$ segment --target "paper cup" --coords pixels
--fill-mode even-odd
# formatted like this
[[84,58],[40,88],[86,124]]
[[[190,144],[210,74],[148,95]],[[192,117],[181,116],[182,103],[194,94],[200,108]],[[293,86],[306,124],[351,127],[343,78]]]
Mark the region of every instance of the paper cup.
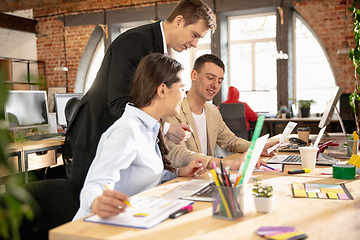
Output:
[[299,147],[301,158],[302,166],[303,170],[305,168],[309,168],[312,170],[314,170],[315,169],[316,159],[318,148],[312,147]]

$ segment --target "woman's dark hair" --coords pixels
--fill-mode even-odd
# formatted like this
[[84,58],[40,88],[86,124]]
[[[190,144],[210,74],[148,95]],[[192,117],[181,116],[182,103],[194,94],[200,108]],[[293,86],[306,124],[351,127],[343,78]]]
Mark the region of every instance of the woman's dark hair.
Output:
[[[148,55],[142,59],[135,72],[134,79],[130,96],[130,100],[136,108],[142,108],[150,105],[153,98],[157,92],[157,88],[163,83],[169,88],[170,88],[172,84],[180,81],[178,74],[183,68],[181,64],[174,59],[165,55],[157,53],[153,53]],[[176,169],[171,165],[171,161],[167,157],[169,150],[167,146],[163,135],[163,130],[164,122],[161,118],[160,123],[160,129],[158,135],[159,142],[158,143],[161,152],[164,165],[164,169],[173,171]]]

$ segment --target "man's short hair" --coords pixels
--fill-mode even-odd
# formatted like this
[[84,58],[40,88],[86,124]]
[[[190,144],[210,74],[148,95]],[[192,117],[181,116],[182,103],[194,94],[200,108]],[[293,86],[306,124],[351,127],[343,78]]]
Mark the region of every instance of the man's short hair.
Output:
[[213,34],[216,28],[216,23],[215,16],[213,12],[206,3],[205,3],[201,0],[180,0],[178,4],[176,5],[167,18],[166,21],[171,22],[173,22],[175,18],[179,15],[182,15],[184,19],[185,23],[184,25],[185,27],[191,24],[196,24],[200,19],[204,20],[207,25],[208,28],[212,30],[211,31]]
[[194,62],[193,70],[197,70],[195,71],[200,72],[201,69],[206,62],[210,62],[215,64],[223,69],[223,70],[225,74],[225,66],[221,59],[217,56],[213,54],[204,54],[196,59],[195,64]]

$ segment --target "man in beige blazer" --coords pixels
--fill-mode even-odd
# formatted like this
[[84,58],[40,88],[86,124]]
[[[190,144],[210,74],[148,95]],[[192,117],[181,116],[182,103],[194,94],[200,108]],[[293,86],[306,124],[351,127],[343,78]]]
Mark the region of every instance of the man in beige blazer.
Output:
[[[216,144],[234,153],[247,151],[250,145],[250,142],[236,136],[225,124],[219,111],[215,105],[206,102],[213,99],[220,89],[224,76],[225,67],[221,59],[212,54],[206,54],[201,56],[196,60],[191,74],[192,84],[191,88],[187,94],[187,98],[182,101],[181,108],[179,115],[175,117],[166,117],[165,121],[171,124],[176,123],[185,123],[191,126],[193,130],[190,138],[185,142],[177,145],[167,140],[170,151],[168,155],[175,167],[182,167],[188,164],[196,157],[201,157],[206,159],[206,166],[211,169],[213,161],[218,167],[221,159],[213,157]],[[231,169],[238,169],[246,154],[244,154],[232,160],[223,160],[223,164]],[[267,142],[261,155],[266,156],[273,156],[278,152],[276,150],[267,154],[267,149],[276,144],[278,142]],[[257,166],[259,167],[262,162],[260,159]]]

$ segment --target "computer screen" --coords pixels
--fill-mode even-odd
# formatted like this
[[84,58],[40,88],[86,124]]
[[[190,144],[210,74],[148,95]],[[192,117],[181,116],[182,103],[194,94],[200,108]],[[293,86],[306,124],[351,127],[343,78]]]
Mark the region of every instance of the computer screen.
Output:
[[46,91],[17,91],[13,90],[8,92],[8,95],[5,107],[5,113],[6,119],[9,125],[9,129],[13,130],[16,129],[20,129],[33,128],[41,126],[49,126],[49,118]]
[[321,128],[322,128],[328,125],[330,122],[334,112],[334,110],[338,101],[339,101],[343,88],[336,86],[334,87],[329,100],[326,107],[323,115],[319,123],[318,127]]
[[57,117],[57,121],[61,126],[66,127],[67,125],[65,114],[65,107],[69,99],[76,97],[82,98],[83,94],[81,93],[62,93],[58,94],[54,94],[54,109],[56,113]]

